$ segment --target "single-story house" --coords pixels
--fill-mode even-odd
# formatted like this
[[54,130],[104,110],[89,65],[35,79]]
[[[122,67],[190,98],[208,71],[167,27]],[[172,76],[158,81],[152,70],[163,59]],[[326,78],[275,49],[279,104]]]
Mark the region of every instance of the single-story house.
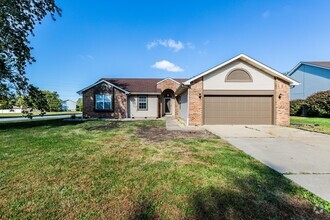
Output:
[[22,108],[18,106],[14,106],[10,109],[0,109],[0,114],[5,113],[22,113]]
[[292,69],[292,70],[286,75],[302,84],[298,86],[292,87],[291,92],[291,100],[301,99],[305,99],[309,96],[317,92],[322,91],[330,90],[330,61],[326,62],[301,62]]
[[77,103],[75,101],[69,100],[63,100],[61,104],[61,107],[62,111],[76,111]]
[[77,92],[83,96],[83,118],[157,118],[166,115],[173,115],[183,120],[188,125],[219,124],[273,124],[286,126],[290,124],[289,112],[290,86],[299,85],[296,81],[261,63],[243,54],[241,54],[189,79],[183,79],[167,78],[163,79],[147,78],[104,78]]

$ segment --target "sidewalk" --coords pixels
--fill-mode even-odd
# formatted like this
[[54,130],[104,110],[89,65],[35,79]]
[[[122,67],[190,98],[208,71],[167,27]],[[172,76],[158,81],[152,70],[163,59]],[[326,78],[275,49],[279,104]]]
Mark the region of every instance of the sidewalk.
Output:
[[199,126],[186,126],[175,118],[176,117],[170,116],[165,116],[166,128],[168,130],[205,130],[205,129]]

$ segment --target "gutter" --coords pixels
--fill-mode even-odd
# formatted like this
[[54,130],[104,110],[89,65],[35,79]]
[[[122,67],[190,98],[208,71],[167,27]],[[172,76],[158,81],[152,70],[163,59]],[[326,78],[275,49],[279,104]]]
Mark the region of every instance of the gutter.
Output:
[[188,89],[188,86],[183,84],[180,84],[180,85],[176,91],[174,92],[175,96],[181,95],[183,93]]

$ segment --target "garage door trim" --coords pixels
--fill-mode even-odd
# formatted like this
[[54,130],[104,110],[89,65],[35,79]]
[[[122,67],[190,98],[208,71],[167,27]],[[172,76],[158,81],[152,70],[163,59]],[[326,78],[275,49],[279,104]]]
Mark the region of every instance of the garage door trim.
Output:
[[204,90],[203,93],[205,95],[236,95],[240,96],[253,95],[263,95],[267,96],[270,95],[274,95],[274,90]]

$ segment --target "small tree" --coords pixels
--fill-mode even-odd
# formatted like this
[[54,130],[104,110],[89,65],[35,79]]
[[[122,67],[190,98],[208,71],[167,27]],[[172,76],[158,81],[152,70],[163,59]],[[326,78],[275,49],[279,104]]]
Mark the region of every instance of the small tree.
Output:
[[82,111],[82,98],[79,98],[77,101],[76,111]]
[[24,102],[27,107],[27,108],[22,111],[22,112],[25,117],[32,118],[34,110],[39,110],[40,112],[39,116],[40,115],[43,116],[46,112],[46,110],[48,106],[48,104],[44,93],[37,88],[32,85],[29,85],[28,88],[28,94],[30,95],[24,96]]
[[294,100],[290,101],[290,115],[293,116],[301,116],[302,112],[302,107],[305,103],[306,105],[306,101],[301,99],[296,99],[298,100]]
[[13,105],[16,105],[16,98],[11,94],[12,95],[8,97],[6,96],[2,96],[0,100],[0,109],[11,109],[15,106]]
[[326,117],[330,117],[330,90],[326,90],[328,91],[324,91],[318,92],[308,97],[306,100],[308,108],[308,115],[311,116]]
[[41,92],[44,94],[47,101],[47,108],[46,110],[50,112],[53,111],[60,111],[61,109],[61,99],[59,98],[59,94],[56,92],[55,91],[53,92],[45,90]]

